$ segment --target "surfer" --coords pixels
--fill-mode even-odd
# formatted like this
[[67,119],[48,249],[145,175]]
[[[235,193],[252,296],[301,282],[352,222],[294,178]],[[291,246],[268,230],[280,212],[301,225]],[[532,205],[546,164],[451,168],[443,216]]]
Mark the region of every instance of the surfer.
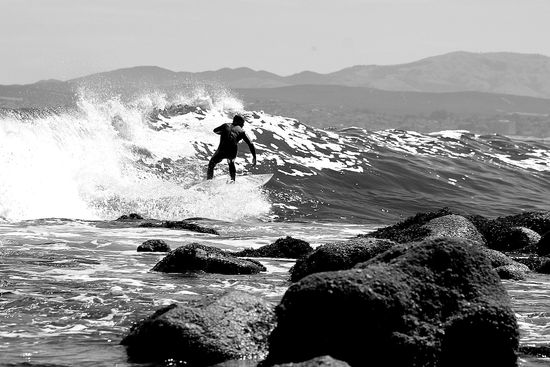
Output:
[[253,145],[243,129],[244,123],[243,117],[239,115],[235,115],[231,124],[227,123],[221,125],[212,131],[220,136],[220,142],[218,148],[210,160],[208,165],[207,180],[212,179],[215,166],[224,159],[227,159],[229,167],[230,176],[232,181],[235,181],[236,175],[236,170],[234,162],[238,151],[238,143],[243,139],[247,144],[253,157],[253,165],[256,166],[256,154],[254,145]]

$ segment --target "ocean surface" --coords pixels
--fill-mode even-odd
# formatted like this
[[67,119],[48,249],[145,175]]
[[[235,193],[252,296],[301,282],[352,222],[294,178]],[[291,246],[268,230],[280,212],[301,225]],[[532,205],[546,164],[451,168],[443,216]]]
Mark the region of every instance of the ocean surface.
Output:
[[[137,253],[135,248],[147,239],[164,239],[172,248],[194,241],[229,250],[260,247],[286,236],[303,239],[315,246],[332,241],[347,239],[385,225],[392,224],[418,212],[449,207],[472,214],[494,217],[534,210],[549,210],[548,187],[550,176],[550,139],[543,137],[509,137],[497,135],[478,135],[465,131],[444,131],[427,134],[398,130],[371,131],[352,127],[341,130],[319,130],[309,123],[260,111],[247,111],[244,103],[223,89],[214,94],[198,87],[193,93],[167,96],[161,93],[149,93],[130,100],[111,96],[81,95],[77,108],[41,110],[3,110],[0,114],[0,366],[139,366],[128,361],[120,340],[132,324],[162,306],[236,289],[259,293],[276,304],[288,286],[288,270],[294,263],[290,260],[260,259],[269,270],[261,275],[248,276],[159,274],[149,271],[164,255]],[[245,129],[258,150],[258,165],[253,167],[248,147],[242,143],[237,161],[237,175],[271,173],[275,176],[262,188],[238,182],[205,190],[193,186],[204,179],[208,160],[217,147],[219,137],[211,131],[221,123],[230,122],[234,113],[246,115]],[[550,276],[532,275],[527,281],[505,282],[520,324],[522,344],[550,346]],[[113,220],[127,213],[138,213],[146,217],[167,220],[195,218],[221,232],[219,236],[170,229],[142,228]],[[521,366],[549,365],[550,359],[522,355]],[[227,163],[223,162],[216,167],[215,176],[228,176]]]

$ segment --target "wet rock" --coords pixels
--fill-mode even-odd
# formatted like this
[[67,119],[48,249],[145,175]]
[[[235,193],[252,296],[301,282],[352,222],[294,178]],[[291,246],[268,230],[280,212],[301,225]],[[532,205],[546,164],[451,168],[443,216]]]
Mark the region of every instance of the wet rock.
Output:
[[526,279],[527,275],[531,270],[528,266],[522,263],[516,261],[505,254],[499,251],[491,249],[485,248],[480,248],[480,250],[489,260],[492,266],[499,275],[501,279],[505,279],[522,280]]
[[542,257],[544,258],[540,258],[540,263],[536,269],[535,270],[536,272],[544,274],[550,274],[550,258],[546,257]]
[[502,266],[514,264],[516,263],[514,260],[505,254],[499,251],[487,248],[480,248],[479,251],[481,251],[487,258],[489,260],[492,267],[495,268]]
[[539,234],[533,230],[525,227],[513,227],[510,232],[510,237],[509,241],[513,243],[511,247],[519,249],[523,253],[536,253],[537,245],[541,238]]
[[257,360],[229,360],[210,366],[211,367],[255,367],[259,366],[259,361]]
[[335,359],[329,356],[321,356],[323,357],[318,357],[302,362],[290,363],[278,364],[273,367],[349,367],[348,363]]
[[478,367],[497,366],[501,367],[508,366],[517,366],[518,332],[518,327],[514,318],[508,308],[505,312],[499,304],[476,304],[465,306],[457,316],[451,318],[446,324],[445,331],[443,338],[440,363],[438,365],[442,367]]
[[191,243],[173,250],[169,254],[153,267],[153,271],[172,273],[181,273],[203,271],[209,273],[232,274],[254,274],[267,270],[259,261],[248,259],[243,259],[236,257],[231,254],[217,248],[196,243]]
[[473,241],[482,244],[486,244],[485,239],[473,224],[469,220],[462,216],[453,214],[442,216],[443,217],[434,218],[424,225],[424,228],[429,229],[430,233],[425,239],[430,239],[440,237],[444,237],[459,238]]
[[381,228],[373,232],[358,236],[360,237],[371,237],[383,239],[388,239],[400,243],[419,241],[430,235],[430,229],[425,227],[425,226],[430,220],[444,216],[454,214],[449,208],[444,208],[435,212],[418,213],[414,216],[410,217],[403,221],[391,226]]
[[263,246],[257,249],[246,249],[236,253],[233,255],[240,257],[260,257],[283,258],[291,258],[296,259],[306,255],[312,251],[313,249],[308,242],[299,239],[295,239],[289,236],[285,238],[280,238],[270,245]]
[[550,231],[549,231],[545,233],[544,233],[539,241],[536,246],[537,250],[536,251],[538,255],[542,256],[546,256],[550,255]]
[[[544,233],[550,229],[550,212],[527,212],[521,214],[490,219],[477,215],[466,217],[472,222],[485,238],[489,248],[507,252],[516,250],[521,252],[526,243],[522,241],[518,241],[518,235],[516,227],[522,227],[532,230],[538,234]],[[524,252],[529,253],[533,249],[527,245]]]
[[[329,356],[323,356],[311,359],[307,361],[292,363],[279,364],[269,367],[350,367],[347,363],[333,358]],[[231,360],[229,361],[225,361],[215,365],[210,367],[264,367],[268,366],[262,362],[251,360]]]
[[507,294],[489,261],[479,249],[479,244],[461,239],[439,238],[418,243],[398,245],[366,262],[347,270],[312,274],[291,285],[276,309],[277,325],[270,337],[269,355],[266,363],[272,364],[301,361],[315,356],[331,355],[354,366],[487,366],[516,367],[519,334],[516,320]]
[[509,256],[511,259],[517,262],[525,265],[532,271],[536,271],[537,268],[541,265],[545,258],[534,255],[527,255],[523,254],[511,253]]
[[535,211],[533,212],[527,212],[515,215],[498,218],[497,219],[502,222],[507,224],[513,227],[525,227],[530,229],[540,234],[550,231],[550,211]]
[[165,241],[157,239],[151,239],[153,240],[148,240],[142,243],[137,249],[138,252],[167,252],[171,251],[171,249],[167,243]]
[[484,237],[470,221],[466,217],[453,213],[449,208],[444,208],[436,212],[420,213],[408,218],[404,221],[388,227],[382,228],[370,233],[360,236],[364,237],[386,238],[399,243],[416,242],[427,239],[442,237],[460,238],[479,242],[481,244],[485,244],[486,242]]
[[526,280],[529,269],[528,267],[522,264],[509,264],[511,265],[506,265],[498,267],[494,269],[497,273],[501,279],[518,280]]
[[526,344],[528,345],[521,345],[519,348],[519,353],[520,353],[527,356],[531,356],[539,358],[550,358],[550,345],[548,344],[536,345],[530,345]]
[[297,260],[296,264],[290,269],[291,276],[290,280],[294,282],[310,274],[327,271],[344,270],[351,268],[358,263],[366,261],[396,245],[396,242],[384,239],[370,238],[357,238],[352,240],[326,244],[318,247],[308,255]]
[[493,268],[496,268],[501,266],[514,265],[521,265],[527,271],[529,271],[529,267],[526,265],[520,263],[509,256],[499,251],[487,248],[480,248],[479,250],[488,258]]
[[491,219],[478,215],[467,216],[467,219],[470,220],[487,241],[487,245],[489,248],[501,251],[511,251],[513,248],[513,244],[510,244],[507,239],[511,237],[511,226],[500,221]]
[[188,306],[182,305],[171,305],[158,310],[150,317],[134,325],[120,343],[126,346],[129,359],[134,362],[150,362],[161,361],[171,358],[181,361],[182,365],[201,366],[209,366],[226,360],[247,359],[263,359],[267,353],[267,338],[274,325],[273,305],[259,297],[235,290],[217,299],[208,299],[200,303]]
[[184,220],[182,221],[171,221],[157,222],[148,222],[140,224],[139,227],[158,228],[165,228],[183,230],[187,230],[201,233],[205,233],[219,235],[219,234],[215,229],[203,226],[189,221]]
[[130,213],[132,214],[124,215],[123,215],[116,219],[116,221],[125,221],[140,220],[144,219],[142,216],[136,213]]

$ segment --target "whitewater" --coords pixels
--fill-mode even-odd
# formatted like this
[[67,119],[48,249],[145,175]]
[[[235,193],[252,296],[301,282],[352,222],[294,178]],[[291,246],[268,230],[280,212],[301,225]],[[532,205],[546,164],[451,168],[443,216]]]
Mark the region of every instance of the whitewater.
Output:
[[[232,251],[250,247],[256,248],[288,235],[316,245],[346,239],[398,221],[416,213],[448,207],[472,214],[496,217],[534,210],[548,210],[548,184],[550,177],[550,141],[542,137],[512,137],[476,134],[466,131],[443,131],[426,134],[393,129],[373,131],[351,127],[338,130],[317,129],[313,123],[246,109],[244,103],[227,90],[194,89],[191,93],[169,95],[156,91],[131,98],[80,91],[77,107],[46,110],[0,110],[0,352],[6,365],[41,365],[138,366],[128,361],[119,342],[132,323],[163,305],[236,289],[257,293],[276,302],[288,287],[288,271],[293,261],[265,259],[268,272],[258,277],[206,275],[198,278],[149,272],[162,255],[136,253],[136,247],[149,238],[163,239],[173,248],[192,240]],[[237,182],[220,190],[198,190],[193,186],[204,179],[208,160],[216,149],[219,137],[211,131],[238,113],[247,119],[244,128],[256,147],[258,164],[254,167],[247,146],[241,145],[237,161]],[[550,322],[550,278],[538,274],[523,282],[505,282],[521,325],[522,343],[546,344]],[[162,220],[193,218],[220,231],[220,236],[158,228],[136,228],[115,218],[131,213]],[[239,185],[239,175],[273,173],[273,179],[262,188]],[[549,363],[545,358],[525,357],[520,361],[524,367]],[[227,163],[223,162],[216,167],[215,176],[228,176]]]

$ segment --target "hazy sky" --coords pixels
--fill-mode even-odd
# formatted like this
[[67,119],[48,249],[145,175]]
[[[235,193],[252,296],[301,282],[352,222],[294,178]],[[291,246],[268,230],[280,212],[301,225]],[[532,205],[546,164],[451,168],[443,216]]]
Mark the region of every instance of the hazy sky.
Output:
[[96,72],[138,65],[156,65],[176,71],[201,71],[244,66],[286,75],[305,70],[325,73],[360,64],[397,64],[458,50],[478,52],[507,51],[550,55],[550,0],[148,0],[0,0],[0,84],[28,83],[51,78],[64,80]]

